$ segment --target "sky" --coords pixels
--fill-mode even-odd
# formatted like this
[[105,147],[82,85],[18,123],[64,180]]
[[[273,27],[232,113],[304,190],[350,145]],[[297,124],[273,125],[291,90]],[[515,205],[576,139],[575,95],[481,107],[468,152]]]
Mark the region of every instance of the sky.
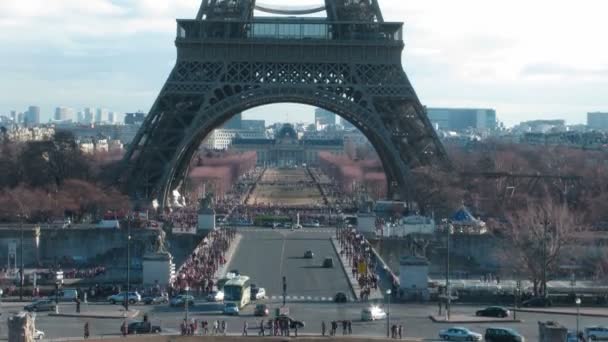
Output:
[[[573,124],[585,122],[587,112],[608,110],[608,46],[606,42],[608,2],[603,0],[521,0],[499,1],[477,0],[379,0],[386,20],[405,22],[405,38],[404,67],[423,104],[428,106],[496,108],[499,120],[510,126],[526,119],[561,118]],[[11,110],[24,111],[30,103],[42,106],[43,119],[48,119],[56,107],[61,105],[75,108],[102,107],[122,112],[148,111],[175,63],[175,18],[194,18],[201,0],[0,0],[0,114],[6,114]],[[255,109],[244,117],[266,119],[270,122],[291,120],[312,121],[311,107],[285,104]],[[321,0],[263,0],[264,4],[316,5]]]

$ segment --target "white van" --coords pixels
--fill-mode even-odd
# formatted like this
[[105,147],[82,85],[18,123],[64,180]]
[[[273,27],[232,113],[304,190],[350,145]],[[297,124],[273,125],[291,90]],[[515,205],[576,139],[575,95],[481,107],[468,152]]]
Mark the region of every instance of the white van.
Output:
[[76,289],[70,288],[59,289],[57,296],[54,294],[49,297],[50,300],[55,300],[56,298],[61,302],[71,302],[75,301],[78,297],[78,293]]

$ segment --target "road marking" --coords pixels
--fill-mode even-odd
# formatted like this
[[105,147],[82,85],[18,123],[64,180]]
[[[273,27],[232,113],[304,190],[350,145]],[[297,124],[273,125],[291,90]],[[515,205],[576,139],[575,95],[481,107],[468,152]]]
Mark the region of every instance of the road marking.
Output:
[[285,248],[286,240],[286,236],[282,234],[283,238],[282,248],[280,260],[280,275],[283,275],[283,271],[282,271],[284,259]]

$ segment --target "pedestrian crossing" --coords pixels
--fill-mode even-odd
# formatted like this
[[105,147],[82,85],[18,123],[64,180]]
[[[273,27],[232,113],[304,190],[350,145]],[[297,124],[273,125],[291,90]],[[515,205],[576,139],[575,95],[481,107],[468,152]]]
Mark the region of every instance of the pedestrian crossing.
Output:
[[[286,301],[293,302],[333,302],[333,297],[317,296],[302,296],[292,295],[288,295],[286,296],[285,297]],[[272,301],[281,301],[283,300],[283,296],[272,296],[268,298]],[[349,298],[349,301],[352,301],[352,298]]]

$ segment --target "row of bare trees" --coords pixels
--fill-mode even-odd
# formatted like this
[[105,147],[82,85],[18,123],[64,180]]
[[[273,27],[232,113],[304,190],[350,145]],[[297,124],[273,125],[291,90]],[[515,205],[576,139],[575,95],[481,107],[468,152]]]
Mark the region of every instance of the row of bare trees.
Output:
[[102,186],[101,178],[103,161],[83,155],[75,142],[74,136],[68,132],[58,131],[51,141],[37,141],[25,143],[14,143],[4,140],[0,145],[0,221],[10,222],[19,219],[34,222],[42,222],[59,219],[69,216],[76,220],[95,220],[108,211],[129,208],[128,198],[115,189]]

